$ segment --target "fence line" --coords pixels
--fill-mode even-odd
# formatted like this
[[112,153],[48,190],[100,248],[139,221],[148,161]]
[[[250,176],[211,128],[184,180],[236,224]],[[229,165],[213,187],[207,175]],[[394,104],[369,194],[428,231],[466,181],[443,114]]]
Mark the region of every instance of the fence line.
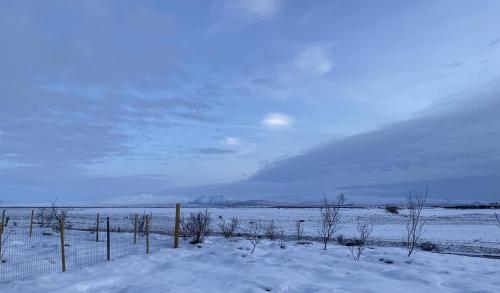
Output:
[[[40,212],[35,217],[35,210],[30,211],[32,215],[8,214],[3,209],[0,225],[0,284],[16,280],[21,280],[42,274],[54,272],[63,272],[78,269],[105,261],[111,261],[131,254],[148,254],[161,248],[172,247],[171,236],[178,224],[171,223],[169,216],[158,216],[134,214],[126,217],[113,215],[102,218],[98,212],[92,220],[92,215],[74,214],[70,215],[64,212],[49,217]],[[98,234],[106,232],[105,239],[100,238]],[[106,221],[103,229],[102,221]]]

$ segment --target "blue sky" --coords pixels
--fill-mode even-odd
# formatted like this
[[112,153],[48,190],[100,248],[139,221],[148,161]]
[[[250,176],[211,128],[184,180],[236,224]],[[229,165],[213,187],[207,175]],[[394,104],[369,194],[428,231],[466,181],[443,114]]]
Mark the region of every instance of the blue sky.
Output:
[[[335,144],[352,141],[358,135],[367,135],[424,120],[427,114],[435,119],[468,117],[463,111],[478,103],[495,106],[499,98],[496,90],[500,69],[500,1],[335,1],[237,0],[222,1],[1,1],[0,17],[0,191],[5,201],[43,201],[57,197],[69,201],[92,201],[179,188],[242,182],[273,181],[280,167],[324,148],[331,154],[338,152]],[[454,161],[471,155],[471,149],[451,151],[459,141],[467,141],[479,131],[466,132],[467,125],[456,123],[457,129],[462,129],[451,146],[435,156],[423,157],[426,167],[418,172],[390,172],[383,175],[397,178],[392,184],[474,176],[496,176],[497,153],[491,155],[487,149],[475,151],[477,158],[487,156],[491,164],[472,172],[468,163],[460,166],[466,171],[452,174],[433,163],[453,152]],[[319,186],[325,189],[388,183],[379,174],[351,172],[342,181],[335,170],[336,186]],[[479,138],[479,145],[490,144],[497,120],[491,117],[476,128],[491,127],[491,132]],[[305,171],[307,164],[290,166],[324,181],[325,172]],[[390,170],[401,164],[388,156],[383,165]],[[297,184],[311,176],[290,176],[283,176]],[[362,140],[356,146],[370,150],[373,142]],[[217,193],[221,191],[201,188],[195,191],[200,194]],[[323,153],[319,159],[333,165],[336,161]],[[305,183],[301,193],[318,192]],[[490,192],[486,199],[495,199],[496,195]],[[425,123],[430,134],[434,125]],[[273,197],[272,189],[265,196]],[[387,145],[395,140],[383,140]],[[426,150],[418,148],[412,154]],[[275,193],[286,193],[282,188]]]

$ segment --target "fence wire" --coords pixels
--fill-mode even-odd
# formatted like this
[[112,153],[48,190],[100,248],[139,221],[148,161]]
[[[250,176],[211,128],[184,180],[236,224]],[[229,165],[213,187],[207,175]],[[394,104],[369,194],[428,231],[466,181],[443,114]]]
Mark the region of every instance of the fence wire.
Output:
[[[33,224],[31,214],[20,214],[7,211],[4,215],[0,230],[0,284],[16,280],[21,280],[48,273],[75,270],[109,260],[115,260],[130,255],[138,255],[155,252],[160,249],[172,246],[173,217],[164,215],[158,216],[147,214],[149,229],[144,222],[140,228],[140,221],[147,215],[143,213],[137,215],[137,223],[135,214],[124,216],[111,215],[71,214],[65,217],[63,230],[58,221],[45,222],[33,216]],[[61,232],[63,232],[64,246],[62,241]]]

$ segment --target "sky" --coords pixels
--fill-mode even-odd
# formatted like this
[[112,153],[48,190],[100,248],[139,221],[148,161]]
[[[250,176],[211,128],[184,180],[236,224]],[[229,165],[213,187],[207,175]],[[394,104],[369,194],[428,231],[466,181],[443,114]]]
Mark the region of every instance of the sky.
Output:
[[438,198],[499,201],[500,157],[500,17],[500,1],[487,1],[305,1],[275,0],[189,1],[4,1],[0,5],[0,200],[7,202],[44,202],[56,198],[69,202],[100,202],[124,197],[224,195],[230,198],[257,198],[276,199],[285,196],[309,200],[324,191],[335,192],[345,191],[357,196],[403,196],[405,188],[428,184]]

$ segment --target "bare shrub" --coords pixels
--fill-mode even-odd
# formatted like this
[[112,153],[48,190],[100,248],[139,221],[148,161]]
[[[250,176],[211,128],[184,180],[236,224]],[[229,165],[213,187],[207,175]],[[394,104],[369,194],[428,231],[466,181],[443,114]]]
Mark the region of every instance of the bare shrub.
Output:
[[436,243],[428,242],[424,242],[426,243],[421,243],[419,246],[420,249],[424,251],[438,251],[439,249],[438,245],[434,244]]
[[399,207],[397,206],[385,206],[385,210],[390,213],[395,214],[399,214]]
[[38,224],[41,228],[50,227],[49,222],[53,221],[50,219],[48,209],[41,207],[42,208],[38,208],[35,214],[35,218],[36,224]]
[[219,224],[219,228],[221,232],[225,238],[230,238],[234,236],[238,228],[239,224],[239,219],[236,217],[232,217],[229,222],[223,221]]
[[56,231],[60,231],[62,221],[64,221],[64,225],[65,229],[72,229],[72,224],[69,216],[73,208],[67,207],[59,207],[56,200],[54,201],[50,201],[50,207],[48,211],[45,215],[45,227],[49,227]]
[[274,220],[270,220],[272,221],[265,227],[265,234],[266,238],[267,238],[274,241],[275,240],[279,238],[279,233],[275,224],[274,225]]
[[297,241],[301,241],[302,237],[303,239],[303,234],[304,230],[302,226],[302,223],[305,221],[303,220],[297,220],[295,223],[295,237]]
[[357,236],[349,247],[349,249],[354,260],[358,261],[369,242],[370,235],[373,229],[373,225],[371,221],[365,222],[361,222],[359,216],[356,222],[356,226]]
[[419,245],[423,229],[425,222],[422,215],[422,211],[428,196],[428,188],[427,186],[423,194],[418,191],[409,191],[407,195],[407,208],[408,214],[406,220],[406,235],[405,244],[408,251],[408,257],[412,254],[415,249]]
[[192,235],[189,233],[193,232],[189,230],[188,223],[187,219],[185,217],[181,217],[180,220],[180,227],[179,236],[186,240],[190,239]]
[[187,230],[188,238],[191,239],[190,243],[195,244],[202,243],[211,232],[211,216],[207,209],[203,211],[200,211],[195,213],[191,213],[189,217],[186,219],[185,228]]
[[500,215],[495,213],[496,222],[498,227],[500,228]]
[[340,228],[340,208],[344,203],[345,199],[344,194],[340,193],[337,197],[337,202],[333,205],[328,202],[326,194],[323,194],[324,200],[323,205],[320,209],[320,215],[321,217],[318,229],[318,233],[322,240],[323,244],[323,249],[326,250],[327,244],[335,234]]
[[[150,231],[153,220],[153,214],[151,213],[148,214],[144,211],[142,215],[132,214],[129,217],[133,226],[135,227],[137,235],[142,238],[146,235],[147,231]],[[137,217],[137,223],[135,222],[136,220],[136,215]]]
[[254,219],[251,219],[248,224],[246,236],[246,239],[250,242],[252,246],[251,255],[252,255],[256,247],[260,242],[262,237],[262,226],[260,222]]

